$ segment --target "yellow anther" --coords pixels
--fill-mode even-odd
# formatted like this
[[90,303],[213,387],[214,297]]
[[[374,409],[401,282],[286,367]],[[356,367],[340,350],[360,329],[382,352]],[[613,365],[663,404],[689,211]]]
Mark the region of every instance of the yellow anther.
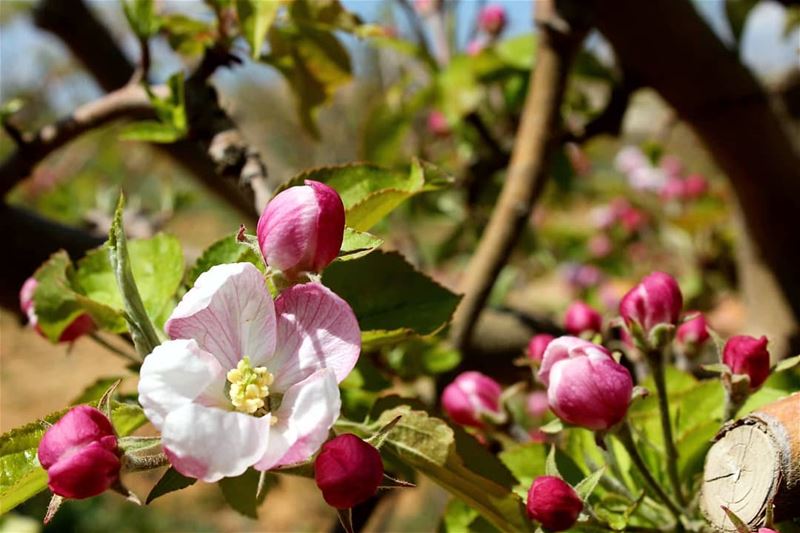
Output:
[[269,396],[269,386],[274,381],[274,376],[264,367],[252,367],[249,358],[245,355],[235,368],[227,372],[226,377],[231,384],[229,394],[233,406],[239,411],[250,414],[254,414],[265,405],[265,398]]

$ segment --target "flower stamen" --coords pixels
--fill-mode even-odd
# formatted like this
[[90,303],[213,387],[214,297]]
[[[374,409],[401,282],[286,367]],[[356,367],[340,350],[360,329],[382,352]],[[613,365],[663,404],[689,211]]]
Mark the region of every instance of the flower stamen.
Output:
[[274,376],[264,367],[252,367],[249,356],[244,356],[238,363],[236,368],[229,370],[226,376],[230,386],[229,395],[232,404],[238,411],[250,414],[255,414],[265,406],[265,400],[269,395],[269,387],[274,380]]

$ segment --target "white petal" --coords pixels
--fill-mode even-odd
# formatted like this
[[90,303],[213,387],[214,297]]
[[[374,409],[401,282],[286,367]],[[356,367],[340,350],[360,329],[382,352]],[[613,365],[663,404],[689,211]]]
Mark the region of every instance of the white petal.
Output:
[[234,368],[242,356],[249,356],[254,365],[262,364],[275,350],[275,308],[261,272],[249,262],[214,266],[198,278],[193,288],[186,294],[173,312],[165,327],[170,338],[194,338],[202,348],[215,356],[226,369]]
[[210,354],[199,347],[196,341],[182,339],[164,342],[145,358],[141,368],[138,388],[139,394],[139,401],[143,407],[146,415],[156,428],[161,429],[164,419],[169,412],[189,403],[194,402],[206,404],[214,404],[224,400],[224,390],[225,374],[218,361]]
[[[256,469],[265,470],[281,465],[294,463],[306,460],[312,456],[326,440],[330,429],[340,414],[341,401],[335,375],[332,370],[326,369],[317,372],[289,389],[284,396],[279,409],[275,414],[278,420],[277,424],[272,427],[272,436],[269,449],[262,459],[255,465]],[[281,445],[276,445],[277,440],[281,441]]]
[[360,331],[356,317],[348,304],[329,289],[318,283],[296,285],[283,291],[275,303],[277,317],[277,344],[275,356],[267,363],[268,369],[275,374],[274,390],[282,392],[322,368],[331,368],[340,383],[350,372],[357,361],[361,345]]
[[263,455],[269,444],[271,415],[258,418],[242,413],[194,404],[188,404],[166,415],[162,432],[162,442],[171,463],[182,474],[209,482],[214,482],[224,477],[232,477],[240,475]]

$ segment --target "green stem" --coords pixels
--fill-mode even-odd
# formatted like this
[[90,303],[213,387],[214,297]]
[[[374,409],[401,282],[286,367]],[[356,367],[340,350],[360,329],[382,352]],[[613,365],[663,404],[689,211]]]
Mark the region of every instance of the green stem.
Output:
[[667,460],[667,472],[676,497],[681,506],[685,506],[686,502],[682,490],[677,467],[678,458],[678,454],[673,437],[670,417],[668,396],[666,387],[664,357],[660,350],[655,350],[649,354],[648,359],[656,386],[663,437]]
[[94,332],[89,333],[89,337],[98,344],[113,353],[125,359],[138,365],[141,364],[141,359],[129,353],[114,346],[104,339],[98,334]]
[[640,455],[633,439],[629,423],[626,420],[619,428],[616,434],[618,438],[630,456],[633,463],[637,468],[647,484],[659,499],[665,504],[676,519],[676,528],[680,527],[680,521],[681,511],[677,504],[673,502],[669,496],[651,474],[647,466]]
[[628,489],[624,482],[625,478],[624,478],[615,452],[614,451],[612,442],[607,435],[603,437],[603,439],[605,446],[604,454],[608,465],[614,477],[603,476],[609,484],[613,485],[616,491],[622,494],[632,501],[633,501],[634,497]]

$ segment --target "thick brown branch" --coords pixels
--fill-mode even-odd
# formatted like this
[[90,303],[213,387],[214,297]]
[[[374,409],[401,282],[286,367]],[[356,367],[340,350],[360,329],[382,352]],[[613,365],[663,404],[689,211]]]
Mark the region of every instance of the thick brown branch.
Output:
[[466,270],[461,286],[464,296],[454,318],[451,334],[454,344],[462,350],[468,346],[477,320],[486,302],[498,274],[507,261],[529,218],[533,206],[543,188],[560,128],[560,112],[567,76],[574,57],[585,35],[585,27],[570,26],[556,10],[554,1],[541,1],[536,3],[537,19],[541,34],[531,81],[504,186],[479,245]]
[[[126,86],[99,99],[88,103],[78,108],[69,116],[45,127],[32,135],[23,135],[16,150],[0,165],[0,198],[8,193],[14,185],[30,175],[36,165],[54,151],[86,132],[120,119],[141,119],[154,117],[154,113],[147,94],[141,86]],[[158,93],[166,88],[157,88]]]

